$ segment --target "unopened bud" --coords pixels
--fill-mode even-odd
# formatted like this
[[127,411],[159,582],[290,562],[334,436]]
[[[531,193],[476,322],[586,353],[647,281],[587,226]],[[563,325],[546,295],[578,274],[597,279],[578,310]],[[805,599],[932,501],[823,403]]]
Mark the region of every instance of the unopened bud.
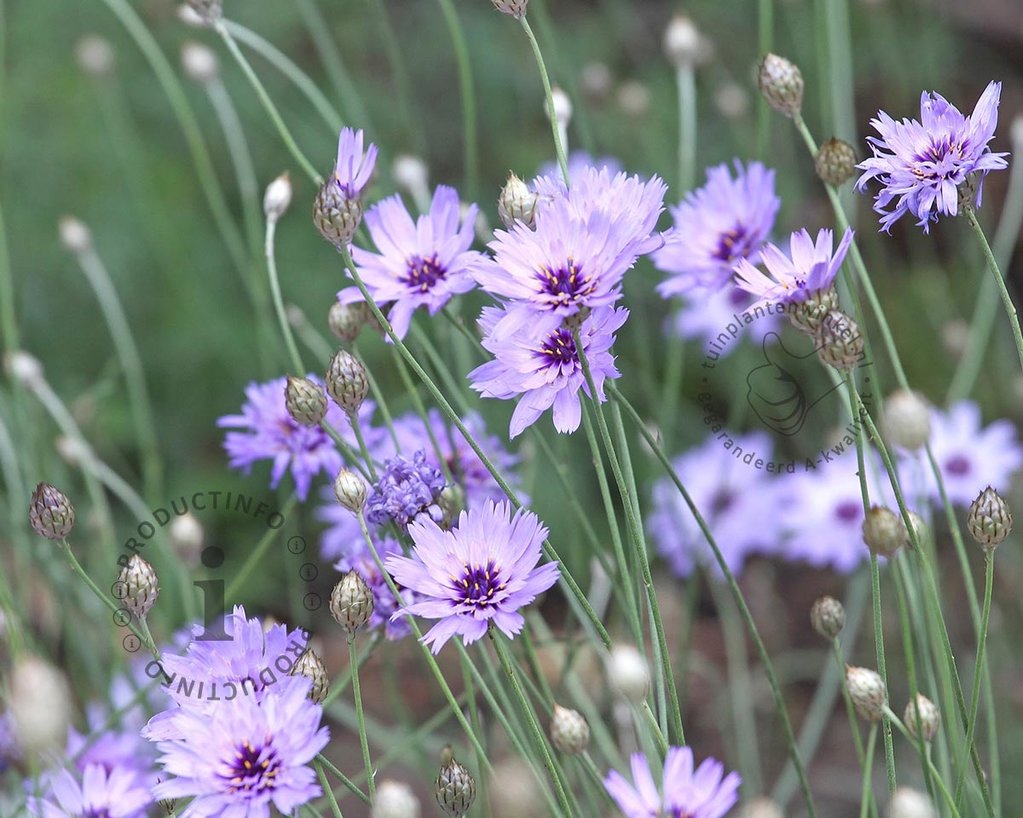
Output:
[[550,735],[553,745],[562,752],[569,754],[578,754],[584,752],[588,746],[590,738],[590,731],[587,721],[578,711],[555,704],[550,725]]
[[310,379],[288,376],[285,387],[285,402],[288,413],[299,424],[305,426],[316,426],[325,416],[327,409],[327,400],[322,387]]
[[331,360],[325,379],[327,391],[332,399],[345,411],[350,414],[357,412],[368,393],[369,385],[367,373],[364,365],[356,356],[344,349],[339,349]]
[[188,27],[195,28],[207,28],[209,24],[192,6],[187,3],[183,3],[177,7],[177,15],[179,20]]
[[374,610],[374,594],[361,575],[354,570],[345,573],[332,590],[329,606],[333,619],[351,636],[367,623]]
[[857,157],[854,147],[843,140],[833,137],[824,142],[819,148],[815,157],[815,167],[818,177],[827,184],[838,187],[856,175],[856,167]]
[[188,564],[192,565],[197,562],[205,540],[205,533],[201,521],[190,511],[186,511],[186,513],[175,518],[169,527],[168,532],[170,544],[177,554]]
[[133,554],[120,572],[113,588],[114,596],[140,620],[146,617],[159,596],[160,591],[158,577],[152,566],[137,554]]
[[775,109],[789,117],[800,112],[804,88],[804,82],[799,68],[789,60],[774,54],[768,54],[762,59],[757,68],[757,81],[758,87],[767,102]]
[[350,196],[342,190],[335,179],[332,177],[327,179],[318,192],[313,204],[313,222],[322,236],[339,250],[348,246],[362,219],[363,211],[361,200],[358,196]]
[[91,248],[92,244],[91,231],[83,222],[72,216],[63,216],[58,223],[58,233],[61,242],[68,251],[75,254],[80,254]]
[[369,307],[365,302],[357,302],[346,304],[336,301],[332,303],[328,315],[328,325],[332,334],[340,340],[346,343],[353,343],[358,337],[364,326],[377,324]]
[[523,17],[526,13],[528,4],[528,0],[492,0],[493,5],[496,10],[500,12],[511,16],[517,19]]
[[222,10],[223,0],[187,0],[188,6],[192,8],[203,22],[207,24],[211,24],[216,22],[222,17]]
[[419,800],[407,784],[391,780],[384,780],[378,784],[371,812],[371,818],[419,818],[421,809]]
[[23,753],[33,756],[50,753],[64,746],[71,717],[71,703],[67,682],[59,670],[40,658],[23,653],[15,662],[8,678],[8,710],[13,720],[14,732],[17,744]]
[[837,310],[832,310],[822,319],[816,336],[818,357],[824,363],[842,371],[849,371],[863,358],[864,340],[857,324],[851,317]]
[[579,82],[582,93],[595,102],[603,102],[608,98],[613,86],[613,79],[611,71],[606,63],[599,61],[590,61],[583,65],[580,71]]
[[989,485],[977,497],[970,506],[967,521],[968,528],[974,540],[986,550],[992,550],[1006,538],[1012,529],[1012,515],[1004,499]]
[[630,701],[638,703],[644,700],[649,690],[650,682],[650,674],[646,659],[636,648],[630,645],[623,644],[615,646],[611,651],[608,666],[609,677],[612,685],[620,694]]
[[95,77],[106,77],[112,75],[115,68],[115,53],[109,41],[104,38],[94,34],[87,34],[78,41],[75,47],[75,56],[81,68],[89,74]]
[[362,511],[366,501],[368,489],[362,478],[353,471],[346,469],[341,469],[336,477],[334,485],[335,495],[341,505],[356,515]]
[[841,602],[831,596],[820,596],[813,604],[811,609],[810,618],[813,629],[824,638],[832,640],[838,636],[844,626],[846,617],[844,607]]
[[443,811],[452,818],[462,818],[468,811],[475,799],[476,793],[476,782],[469,770],[455,760],[450,748],[446,748],[443,754],[441,768],[436,783],[436,799]]
[[862,526],[862,535],[865,542],[870,551],[877,556],[890,557],[901,547],[909,545],[909,538],[907,529],[901,516],[890,509],[882,506],[872,506],[866,513]]
[[785,818],[784,813],[779,805],[768,797],[761,796],[751,800],[744,805],[738,817],[739,818]]
[[647,116],[651,108],[652,97],[649,87],[640,81],[630,80],[621,84],[617,93],[617,101],[623,112],[630,117],[638,119]]
[[263,204],[264,214],[269,221],[276,221],[285,213],[290,204],[292,197],[292,186],[289,173],[285,172],[274,179],[267,187],[264,195]]
[[848,692],[856,711],[864,720],[875,722],[882,718],[884,708],[887,704],[887,694],[885,686],[879,674],[872,670],[861,667],[846,666],[846,683]]
[[48,483],[39,483],[32,495],[29,510],[30,524],[36,534],[51,540],[60,540],[66,537],[73,528],[75,520],[75,510],[69,498],[58,489]]
[[825,318],[830,314],[838,310],[839,304],[839,298],[836,289],[832,287],[826,289],[812,291],[802,302],[794,302],[786,305],[786,311],[791,324],[804,334],[815,337],[818,333]]
[[919,692],[913,701],[908,702],[903,714],[903,721],[908,731],[914,739],[922,737],[925,742],[931,741],[938,731],[941,721],[940,712],[936,704]]
[[892,794],[888,808],[888,818],[938,818],[938,814],[928,796],[922,792],[906,787],[899,787]]
[[26,352],[19,350],[15,350],[4,354],[4,364],[6,372],[14,381],[23,386],[31,387],[43,382],[43,368],[41,363],[37,358]]
[[200,43],[189,41],[182,46],[181,53],[181,61],[184,72],[191,79],[201,85],[207,85],[216,79],[219,73],[219,66],[217,58],[212,49]]
[[[552,88],[551,98],[553,103],[554,120],[560,127],[567,127],[571,119],[573,111],[571,100],[565,92],[559,87],[556,86]],[[544,107],[545,114],[551,120],[551,113],[545,100]]]
[[325,699],[329,690],[329,681],[326,669],[319,655],[312,648],[307,648],[295,663],[289,674],[293,676],[301,675],[310,679],[312,683],[308,696],[311,701],[318,704]]
[[442,513],[442,519],[439,524],[444,528],[451,528],[457,521],[461,512],[466,508],[466,498],[464,489],[458,483],[446,485],[438,495],[437,503]]
[[87,462],[91,457],[91,451],[87,442],[79,438],[62,435],[55,440],[55,448],[58,454],[69,466],[78,467]]
[[675,15],[669,23],[665,31],[663,43],[664,52],[669,61],[677,68],[695,65],[703,56],[705,51],[700,33],[690,18],[684,15]]
[[428,180],[429,174],[427,165],[419,156],[403,154],[395,157],[392,167],[392,173],[395,184],[406,190],[416,199],[428,194]]
[[890,394],[884,404],[882,423],[885,434],[892,443],[908,450],[916,450],[925,446],[931,434],[931,423],[929,407],[920,394],[906,389],[900,389]]
[[524,182],[514,173],[510,173],[507,181],[501,191],[498,200],[498,214],[503,224],[509,229],[518,221],[531,229],[535,226],[535,215],[538,199],[538,195],[529,189],[528,185]]

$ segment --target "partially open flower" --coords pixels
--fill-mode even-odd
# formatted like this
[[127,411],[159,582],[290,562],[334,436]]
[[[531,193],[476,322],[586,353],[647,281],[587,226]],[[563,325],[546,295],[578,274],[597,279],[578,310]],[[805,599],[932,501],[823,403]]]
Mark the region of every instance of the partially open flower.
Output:
[[511,16],[517,19],[523,17],[526,13],[528,4],[528,0],[492,0],[494,8],[500,12]]

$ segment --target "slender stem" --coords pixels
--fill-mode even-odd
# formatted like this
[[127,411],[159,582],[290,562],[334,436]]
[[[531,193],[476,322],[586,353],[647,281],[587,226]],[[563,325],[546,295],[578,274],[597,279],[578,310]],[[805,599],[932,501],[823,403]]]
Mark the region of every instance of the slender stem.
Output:
[[279,326],[287,348],[296,377],[304,377],[305,369],[287,317],[283,302],[275,258],[275,240],[276,218],[267,217],[266,222],[264,250],[273,303]]
[[375,780],[366,731],[365,718],[363,707],[357,651],[355,645],[354,633],[350,633],[347,638],[349,651],[352,687],[358,725],[359,737],[367,779],[367,789],[371,801],[375,796]]
[[16,350],[19,344],[16,315],[15,294],[2,207],[0,205],[0,319],[0,326],[5,349],[9,352]]
[[[875,653],[878,672],[887,690],[888,685],[886,659],[884,642],[879,569],[877,556],[873,552],[870,556],[871,585],[872,593],[874,629]],[[889,792],[894,792],[896,785],[896,776],[894,750],[892,739],[890,723],[885,719],[883,725],[886,771],[888,782]]]
[[[757,18],[758,22],[758,46],[761,57],[765,56],[773,50],[774,15],[773,0],[758,0]],[[771,110],[765,99],[759,97],[757,107],[757,154],[760,159],[766,161],[770,155],[771,137],[770,129],[772,116]]]
[[471,200],[475,195],[478,183],[479,152],[476,113],[476,103],[471,64],[467,42],[453,0],[438,0],[451,37],[458,68],[459,82],[463,119],[463,132],[465,159],[465,193]]
[[557,161],[567,187],[570,183],[566,154],[557,120],[555,113],[552,90],[549,77],[539,44],[525,15],[520,18],[521,25],[532,48],[543,86],[552,133]]
[[338,769],[326,756],[321,753],[316,756],[316,760],[325,767],[327,771],[333,775],[351,792],[362,801],[368,805],[370,804],[370,799],[355,783],[355,782]]
[[684,192],[692,189],[695,183],[695,170],[697,131],[696,90],[694,66],[691,61],[686,61],[677,67],[676,76],[679,112],[678,169],[679,189]]
[[860,808],[860,818],[867,818],[869,811],[869,804],[871,800],[871,777],[878,727],[878,722],[872,722],[869,733],[863,767]]
[[[953,818],[960,818],[960,814],[955,801],[948,789],[940,773],[931,759],[929,743],[926,748],[924,761],[932,777],[936,782],[948,808],[952,814]],[[913,741],[912,735],[895,713],[886,705],[884,709],[888,719],[908,741]]]
[[366,442],[358,415],[357,410],[347,413],[349,421],[359,446],[362,457],[365,462],[369,476],[372,482],[376,483],[377,479],[377,475],[374,463]]
[[[274,540],[278,531],[274,529],[268,529],[263,535],[255,546],[250,550],[244,562],[238,571],[234,573],[225,590],[225,600],[230,603],[266,553],[270,545]],[[295,507],[297,503],[297,497],[293,494],[282,508],[280,512],[283,517],[287,518]]]
[[372,132],[373,128],[358,90],[342,60],[340,52],[334,40],[330,35],[330,27],[314,0],[296,0],[296,4],[310,38],[342,103],[343,112],[351,121],[360,123],[367,132]]
[[323,770],[323,765],[318,757],[314,760],[314,764],[321,786],[329,801],[335,818],[343,818],[340,808]]

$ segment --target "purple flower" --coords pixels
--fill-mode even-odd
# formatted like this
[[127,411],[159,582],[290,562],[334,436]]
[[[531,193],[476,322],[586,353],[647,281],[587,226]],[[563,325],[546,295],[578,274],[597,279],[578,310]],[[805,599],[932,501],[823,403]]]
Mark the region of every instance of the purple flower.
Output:
[[340,131],[337,154],[337,158],[332,178],[342,193],[349,198],[355,198],[359,196],[366,185],[374,169],[378,150],[376,145],[371,142],[364,153],[364,134],[362,130],[355,131],[346,127]]
[[461,635],[466,645],[481,638],[492,624],[511,638],[522,629],[525,620],[518,611],[557,582],[560,574],[557,562],[536,567],[547,530],[533,513],[520,509],[512,515],[510,504],[486,501],[482,509],[461,512],[456,529],[445,531],[430,519],[420,518],[408,527],[414,544],[411,557],[390,555],[384,563],[399,585],[416,592],[417,601],[403,607],[395,616],[405,613],[440,620],[422,639],[436,654],[452,636]]
[[[580,388],[590,394],[571,332],[562,326],[560,317],[552,313],[538,313],[525,306],[516,306],[509,309],[485,308],[479,322],[485,334],[482,345],[496,357],[469,373],[472,388],[485,397],[504,399],[520,398],[511,420],[510,436],[515,437],[538,419],[543,412],[553,407],[554,428],[563,433],[575,431],[581,420]],[[598,393],[597,399],[604,402],[603,381],[620,376],[611,353],[615,333],[624,323],[628,315],[627,309],[603,307],[592,310],[580,326],[580,337]]]
[[392,520],[403,528],[422,513],[439,520],[442,512],[436,502],[445,485],[445,478],[441,471],[426,462],[425,451],[415,451],[411,459],[399,455],[387,460],[377,482],[372,488],[366,500],[366,520],[375,525],[383,525]]
[[[306,500],[312,479],[322,472],[333,478],[342,465],[342,458],[330,436],[319,426],[306,427],[296,422],[288,412],[285,401],[286,378],[280,378],[264,383],[250,383],[245,390],[246,400],[239,415],[226,415],[217,420],[218,427],[240,430],[226,433],[223,445],[229,457],[230,466],[248,473],[255,462],[262,460],[273,460],[270,487],[275,489],[289,467],[295,483],[295,493],[300,500]],[[353,448],[358,446],[346,415],[333,401],[329,401],[325,419]],[[379,440],[381,430],[371,430],[370,420],[374,407],[368,400],[359,408],[360,421],[373,442]],[[322,385],[322,381],[314,375],[307,375],[310,379]]]
[[760,298],[750,309],[772,303],[793,303],[805,301],[812,293],[830,288],[841,266],[853,237],[853,231],[847,228],[836,250],[832,254],[833,242],[832,230],[820,229],[815,243],[805,229],[792,233],[790,239],[790,258],[773,244],[766,244],[761,252],[761,258],[770,275],[765,274],[743,257],[736,263],[735,272],[737,286]]
[[692,750],[688,747],[670,747],[666,755],[662,778],[662,791],[656,786],[647,757],[640,753],[633,754],[631,758],[632,784],[615,770],[610,771],[604,781],[605,787],[626,818],[722,818],[738,800],[738,789],[742,778],[735,772],[724,775],[724,765],[712,758],[705,759],[695,770]]
[[745,167],[736,159],[734,179],[725,163],[707,170],[707,181],[704,186],[687,194],[678,206],[670,208],[675,227],[668,235],[664,246],[653,254],[652,259],[657,268],[671,275],[657,287],[661,295],[667,297],[701,288],[716,290],[727,282],[740,258],[758,263],[760,249],[772,230],[781,203],[774,190],[775,172],[754,161]]
[[992,153],[988,145],[996,129],[1001,83],[990,82],[977,102],[972,115],[965,116],[939,94],[923,92],[921,96],[921,121],[907,119],[897,122],[881,110],[871,124],[881,137],[867,137],[874,155],[857,166],[865,171],[856,183],[857,190],[864,190],[869,180],[876,179],[883,185],[875,200],[874,209],[881,217],[881,229],[889,233],[892,225],[907,212],[916,217],[926,233],[932,221],[938,221],[939,214],[956,216],[959,204],[959,187],[975,175],[979,175],[974,202],[979,208],[981,201],[983,178],[989,171],[1005,169],[1007,153]]
[[[675,460],[673,465],[708,525],[731,571],[737,575],[750,552],[775,552],[781,533],[777,518],[774,482],[766,471],[754,467],[755,460],[772,463],[772,443],[765,433],[759,432],[722,440],[712,434],[702,445],[687,452]],[[647,518],[648,531],[659,552],[677,576],[687,577],[697,564],[706,566],[716,574],[720,574],[714,555],[695,519],[674,483],[665,478],[655,482],[653,489],[653,511]]]
[[498,230],[490,246],[494,258],[484,257],[472,270],[481,287],[496,295],[528,303],[538,310],[563,316],[573,314],[585,307],[610,306],[620,298],[622,278],[638,257],[659,247],[663,238],[652,232],[663,203],[665,185],[658,177],[646,182],[620,174],[612,178],[607,171],[588,170],[567,194],[558,182],[542,176],[535,181],[542,200],[537,208],[534,229],[518,223],[508,231]]
[[[380,305],[391,304],[388,318],[397,336],[402,339],[407,333],[414,310],[423,306],[434,316],[454,295],[470,291],[476,285],[468,270],[482,254],[471,250],[477,211],[476,205],[469,205],[460,221],[460,200],[454,188],[439,186],[435,191],[429,213],[421,216],[414,222],[398,194],[380,201],[366,213],[365,221],[379,254],[353,246],[352,255],[364,283],[375,301]],[[345,304],[363,301],[362,293],[354,285],[339,292],[338,299]]]
[[767,313],[756,317],[751,311],[754,300],[751,294],[734,285],[727,284],[716,291],[698,287],[683,297],[682,306],[671,320],[669,331],[684,339],[698,339],[706,346],[708,357],[713,353],[713,360],[726,357],[737,348],[739,339],[747,336],[759,346],[771,332],[777,332],[781,321],[780,316],[774,313]]
[[[48,792],[45,799],[30,795],[26,805],[29,814],[35,818],[143,818],[153,799],[148,785],[132,770],[119,768],[108,771],[101,765],[87,765],[82,772],[80,780],[67,770],[59,770],[51,776],[44,776],[45,788]],[[34,786],[30,781],[27,785],[30,793],[34,791]]]
[[307,698],[309,682],[304,685],[286,687],[260,702],[244,696],[222,702],[208,713],[185,711],[180,718],[182,734],[179,739],[159,742],[160,761],[167,773],[176,776],[157,785],[153,793],[159,799],[189,797],[193,799],[181,814],[181,818],[269,818],[271,804],[284,816],[322,794],[315,773],[308,765],[329,740],[328,728],[320,726],[322,709]]

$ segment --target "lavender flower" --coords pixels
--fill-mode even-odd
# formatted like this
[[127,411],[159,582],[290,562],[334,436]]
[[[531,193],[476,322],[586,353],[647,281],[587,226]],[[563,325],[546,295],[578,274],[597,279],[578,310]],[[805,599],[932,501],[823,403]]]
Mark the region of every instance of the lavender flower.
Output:
[[[476,285],[467,270],[482,254],[471,250],[478,207],[470,204],[461,220],[459,194],[452,188],[440,185],[435,191],[429,213],[421,216],[415,223],[398,195],[382,200],[367,212],[365,221],[379,254],[353,246],[352,255],[364,283],[375,301],[381,305],[391,304],[388,318],[397,336],[402,339],[407,333],[414,310],[425,306],[431,315],[436,314],[454,295],[470,291]],[[338,298],[342,304],[359,303],[364,298],[356,286],[339,291]]]
[[[551,313],[538,313],[523,305],[507,309],[485,308],[479,322],[485,334],[482,345],[495,355],[495,360],[481,365],[468,374],[473,388],[485,397],[509,399],[521,396],[511,419],[510,436],[515,437],[538,419],[543,412],[553,407],[554,428],[563,433],[575,431],[581,420],[580,388],[590,394],[571,332],[562,326],[560,317]],[[610,350],[614,342],[614,334],[625,322],[629,312],[623,308],[599,307],[590,313],[580,326],[580,337],[598,393],[596,398],[604,402],[603,381],[620,377]]]
[[[217,420],[218,427],[240,430],[227,432],[223,443],[231,466],[247,474],[256,461],[273,460],[270,488],[276,488],[286,471],[290,470],[295,483],[295,493],[301,501],[306,499],[313,478],[322,472],[332,478],[342,466],[342,458],[330,436],[320,426],[304,426],[295,421],[288,412],[285,399],[286,377],[263,383],[250,383],[245,390],[246,400],[239,415],[225,415]],[[325,419],[353,448],[358,445],[344,412],[332,401],[328,406]],[[372,442],[379,441],[382,430],[371,430],[370,421],[374,407],[370,401],[360,407],[360,419]],[[321,385],[322,380],[310,374],[309,379]]]
[[422,513],[439,520],[442,512],[437,504],[438,496],[445,486],[445,479],[441,471],[426,462],[425,452],[421,450],[414,453],[411,459],[399,455],[387,460],[378,480],[367,498],[365,515],[368,522],[378,525],[393,521],[403,528]]
[[988,145],[995,133],[1001,84],[990,82],[979,99],[971,115],[965,116],[939,94],[923,92],[921,96],[921,121],[907,119],[897,122],[881,110],[871,124],[881,137],[867,137],[874,155],[857,166],[864,171],[855,186],[864,191],[868,181],[876,179],[883,185],[875,200],[874,209],[880,216],[881,229],[889,233],[893,224],[908,212],[918,219],[918,224],[928,233],[930,224],[942,215],[956,216],[959,206],[960,186],[976,178],[976,192],[968,194],[977,207],[981,204],[983,179],[989,171],[1005,169],[1007,153],[992,153]]
[[610,771],[604,781],[605,787],[626,818],[650,818],[654,816],[691,816],[695,818],[722,818],[738,800],[738,789],[741,782],[740,776],[735,771],[724,775],[724,765],[712,758],[705,759],[695,770],[692,750],[688,747],[670,747],[666,755],[662,778],[662,789],[658,789],[653,777],[649,762],[643,754],[637,753],[631,756],[632,784],[615,770]]
[[664,246],[653,254],[652,259],[657,268],[671,275],[656,288],[661,295],[667,297],[700,289],[716,291],[731,278],[733,269],[741,258],[758,264],[760,249],[772,230],[780,204],[774,188],[775,172],[754,161],[745,166],[734,160],[734,179],[725,163],[708,169],[706,185],[687,194],[677,206],[669,208],[674,220],[674,228],[668,235]]
[[310,680],[300,677],[306,684],[289,686],[275,691],[274,696],[261,702],[242,696],[223,702],[207,714],[185,711],[180,718],[182,735],[179,739],[159,742],[160,761],[166,771],[176,776],[157,785],[153,792],[158,799],[188,797],[193,799],[180,815],[185,818],[269,818],[271,804],[285,816],[322,793],[315,774],[308,765],[329,740],[328,728],[320,726],[322,709],[307,698]]
[[836,250],[832,254],[833,240],[832,230],[820,229],[815,243],[804,229],[790,234],[790,258],[773,244],[765,244],[760,256],[770,275],[766,275],[746,259],[740,259],[735,266],[736,283],[739,287],[760,298],[750,309],[772,303],[796,303],[805,301],[811,294],[830,288],[843,262],[853,236],[851,228],[846,230]]
[[332,179],[340,191],[349,198],[358,198],[367,184],[374,169],[378,151],[377,146],[371,142],[364,152],[364,134],[362,130],[355,131],[346,126],[340,132],[335,166],[332,175]]
[[395,615],[410,614],[440,620],[422,639],[436,654],[452,636],[461,635],[466,645],[481,638],[492,624],[511,638],[522,629],[525,620],[518,611],[557,582],[560,572],[556,562],[536,567],[547,530],[533,513],[521,509],[513,514],[509,504],[486,501],[481,510],[462,511],[456,528],[446,532],[431,520],[422,518],[410,524],[409,529],[414,545],[411,557],[390,555],[384,563],[399,585],[418,593],[417,601],[406,605]]
[[[44,799],[30,794],[26,804],[29,815],[35,818],[143,818],[153,800],[148,786],[131,770],[117,768],[110,770],[96,764],[85,766],[80,779],[67,770],[59,770],[51,776],[44,777],[44,788],[49,791]],[[29,792],[34,792],[34,785],[27,781],[26,786]]]
[[[754,300],[751,294],[734,285],[728,284],[717,290],[702,288],[694,289],[684,296],[681,307],[671,320],[668,330],[686,340],[697,339],[707,348],[708,357],[713,353],[715,359],[726,357],[739,346],[738,339],[749,336],[750,340],[759,345],[772,333],[777,333],[781,319],[777,314],[769,312],[756,317],[752,311]],[[737,331],[732,334],[733,326]]]

